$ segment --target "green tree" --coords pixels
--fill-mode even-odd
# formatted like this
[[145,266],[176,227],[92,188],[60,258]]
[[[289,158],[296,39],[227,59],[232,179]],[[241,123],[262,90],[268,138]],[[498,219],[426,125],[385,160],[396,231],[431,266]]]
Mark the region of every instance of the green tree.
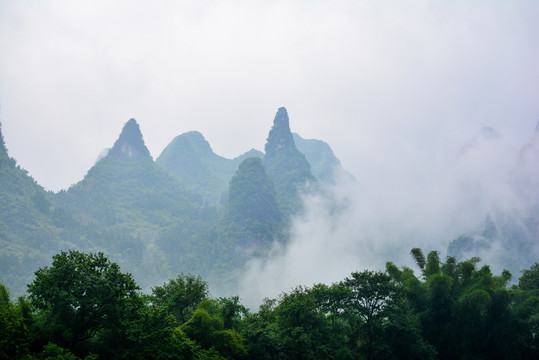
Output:
[[19,306],[11,302],[8,290],[3,284],[0,284],[0,359],[19,358],[28,352],[28,331],[24,321],[23,315]]
[[519,280],[519,288],[523,290],[530,290],[539,289],[539,263],[535,263],[529,268],[531,269],[526,269],[522,271],[522,275]]
[[344,283],[349,287],[350,291],[347,301],[347,310],[358,316],[360,320],[360,324],[358,327],[360,350],[368,360],[378,357],[380,352],[384,350],[382,345],[378,340],[386,321],[394,313],[399,293],[397,285],[389,275],[385,273],[372,271],[364,271],[362,272],[353,272],[350,277],[345,279]]
[[191,339],[195,340],[204,349],[217,351],[222,356],[228,359],[235,359],[244,358],[247,354],[242,338],[236,331],[224,328],[223,320],[218,316],[209,313],[206,308],[211,311],[212,303],[206,300],[200,304],[190,319],[186,323],[181,326],[181,330]]
[[138,309],[138,315],[135,321],[130,324],[127,332],[129,343],[121,352],[123,358],[142,359],[194,359],[198,350],[196,344],[177,328],[177,323],[173,316],[168,313],[165,309],[150,304],[146,304]]
[[90,340],[95,340],[98,334],[106,330],[121,328],[127,308],[136,307],[139,299],[137,292],[138,287],[130,274],[123,274],[116,263],[112,263],[101,253],[84,253],[69,250],[53,256],[52,266],[41,268],[35,272],[35,280],[28,285],[29,299],[32,305],[39,310],[44,323],[44,335],[46,339],[74,351],[81,344]]
[[161,286],[156,286],[152,291],[155,305],[166,309],[181,324],[185,323],[195,311],[200,302],[208,297],[208,284],[201,277],[183,273],[178,275],[176,279],[172,279]]
[[[424,341],[421,331],[420,323],[404,298],[405,290],[401,282],[397,281],[388,273],[373,271],[364,271],[359,273],[355,271],[350,278],[346,278],[344,282],[350,289],[349,296],[345,310],[357,316],[357,320],[353,322],[357,335],[358,351],[367,359],[429,359],[434,357],[435,353],[434,348]],[[392,268],[392,274],[404,279],[409,276],[407,271],[400,272]]]

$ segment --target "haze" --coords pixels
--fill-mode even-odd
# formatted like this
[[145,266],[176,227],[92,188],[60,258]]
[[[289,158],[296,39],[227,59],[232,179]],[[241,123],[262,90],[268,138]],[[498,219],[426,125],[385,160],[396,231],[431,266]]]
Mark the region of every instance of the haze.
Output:
[[201,131],[218,154],[231,158],[252,148],[262,149],[276,109],[285,105],[289,111],[292,130],[305,137],[326,140],[347,169],[357,176],[375,171],[396,177],[407,164],[454,152],[482,126],[491,126],[517,143],[529,136],[539,115],[539,45],[537,41],[539,4],[532,1],[410,1],[228,1],[128,2],[116,1],[0,1],[0,119],[9,153],[46,189],[60,191],[81,180],[103,149],[111,146],[127,119],[136,117],[154,159],[175,135],[191,130]]
[[[128,118],[136,117],[154,160],[175,136],[191,130],[201,131],[218,155],[232,158],[252,148],[262,150],[278,106],[287,107],[292,130],[305,138],[321,139],[329,143],[345,169],[354,174],[360,185],[340,184],[323,195],[305,197],[306,213],[294,220],[289,247],[276,251],[268,260],[251,262],[238,291],[248,305],[256,305],[264,295],[273,297],[293,286],[342,280],[349,272],[366,268],[383,268],[383,261],[392,260],[402,266],[411,247],[445,250],[449,242],[462,233],[477,231],[490,211],[517,213],[534,181],[517,191],[511,174],[521,148],[532,139],[539,112],[539,21],[539,2],[529,1],[415,1],[152,1],[0,1],[0,122],[9,154],[45,188],[56,192],[80,181],[105,148],[111,147]],[[490,127],[500,136],[488,141],[483,128]],[[462,184],[478,185],[481,191],[463,192]],[[496,269],[496,254],[483,254]]]

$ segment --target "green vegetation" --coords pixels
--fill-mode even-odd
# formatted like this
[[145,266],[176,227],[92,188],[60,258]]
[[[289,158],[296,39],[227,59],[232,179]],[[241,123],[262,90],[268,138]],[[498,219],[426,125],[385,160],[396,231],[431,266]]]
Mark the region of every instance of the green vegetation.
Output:
[[52,194],[48,193],[24,170],[17,166],[16,161],[8,155],[4,143],[0,125],[0,270],[0,281],[10,285],[13,292],[17,294],[22,294],[33,273],[40,264],[47,264],[52,255],[62,248],[78,247],[78,234],[83,232],[92,233],[81,226],[63,209],[54,205],[52,201]]
[[[144,142],[140,127],[134,118],[127,121],[114,145],[88,172],[80,182],[56,194],[47,192],[9,157],[0,133],[0,281],[8,285],[15,295],[24,295],[26,285],[38,267],[49,264],[51,256],[61,250],[102,251],[111,255],[111,259],[133,274],[143,289],[148,290],[155,283],[179,273],[196,273],[223,284],[234,280],[234,273],[253,256],[265,255],[274,239],[284,238],[282,230],[291,214],[300,209],[298,191],[314,179],[309,170],[309,164],[295,146],[288,124],[288,117],[284,108],[279,112],[266,144],[267,154],[252,150],[232,160],[217,156],[200,133],[192,132],[177,136],[154,162]],[[241,170],[239,165],[248,158]]]
[[181,274],[163,285],[154,288],[151,295],[141,295],[131,275],[122,272],[101,253],[62,252],[54,256],[51,266],[36,271],[34,280],[28,285],[29,297],[12,302],[5,286],[0,287],[0,358],[20,359],[362,359],[536,359],[539,355],[538,329],[539,325],[539,263],[524,271],[518,285],[508,286],[511,275],[506,271],[495,277],[487,265],[479,267],[477,257],[459,263],[450,256],[442,263],[437,252],[432,251],[425,257],[420,249],[412,249],[412,255],[422,275],[417,277],[412,269],[388,263],[385,272],[364,270],[331,285],[316,284],[310,288],[300,286],[274,299],[265,299],[257,312],[251,312],[242,306],[238,297],[210,298],[207,283],[198,276]]
[[47,192],[9,157],[0,132],[0,284],[0,307],[0,358],[21,359],[324,359],[531,359],[539,358],[539,264],[523,271],[518,283],[510,287],[511,275],[507,270],[495,277],[488,266],[478,267],[479,259],[466,257],[493,239],[523,236],[511,228],[511,220],[487,219],[484,233],[459,238],[451,244],[458,256],[441,260],[438,252],[423,253],[419,248],[411,251],[419,272],[388,263],[385,272],[363,270],[331,285],[300,286],[274,299],[266,299],[257,312],[248,311],[237,296],[212,299],[206,279],[226,288],[250,258],[265,255],[274,239],[286,241],[286,224],[291,215],[300,210],[299,194],[309,183],[316,184],[307,158],[320,181],[326,181],[338,162],[327,144],[295,137],[300,145],[296,149],[285,108],[280,108],[269,134],[263,158],[255,150],[230,161],[215,155],[200,133],[189,133],[176,138],[155,163],[151,157],[135,119],[129,120],[109,153],[95,164],[81,182],[57,194]]
[[[68,211],[81,223],[105,233],[107,241],[93,240],[81,248],[90,250],[97,249],[116,255],[114,260],[119,262],[122,267],[132,272],[146,289],[160,279],[164,279],[179,271],[200,271],[206,275],[211,263],[209,259],[201,263],[204,269],[186,267],[184,263],[178,264],[174,257],[185,253],[185,249],[169,252],[170,248],[164,238],[172,239],[168,242],[197,244],[197,239],[206,235],[205,229],[214,227],[217,222],[217,213],[215,209],[202,204],[201,197],[188,191],[170,175],[153,162],[145,145],[138,124],[132,118],[124,127],[112,150],[92,167],[83,180],[66,191],[62,191],[55,196],[54,202]],[[188,254],[197,257],[205,251],[190,246]],[[206,237],[202,245],[208,246]]]

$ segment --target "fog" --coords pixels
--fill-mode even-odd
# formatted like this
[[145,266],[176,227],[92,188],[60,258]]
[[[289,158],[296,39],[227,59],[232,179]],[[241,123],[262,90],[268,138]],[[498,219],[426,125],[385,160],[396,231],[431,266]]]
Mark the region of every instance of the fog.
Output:
[[[442,156],[410,152],[379,158],[378,168],[359,173],[355,182],[345,177],[320,193],[303,195],[304,212],[295,217],[291,226],[291,240],[285,246],[276,242],[272,253],[268,258],[252,260],[243,273],[239,292],[246,304],[255,310],[265,297],[273,298],[299,285],[310,286],[316,283],[331,283],[341,281],[352,272],[368,269],[384,270],[386,261],[392,261],[397,265],[414,267],[410,254],[411,248],[420,247],[426,253],[432,250],[439,251],[443,261],[447,255],[448,244],[461,235],[480,236],[484,232],[487,217],[494,222],[498,235],[487,242],[488,246],[463,254],[461,261],[478,255],[496,274],[511,265],[515,281],[520,275],[517,271],[539,259],[539,245],[536,232],[530,233],[530,227],[524,224],[529,217],[536,218],[539,201],[537,194],[538,173],[536,169],[539,161],[537,136],[534,132],[534,124],[530,123],[529,137],[518,146],[520,140],[504,136],[491,128],[482,128],[470,135],[469,140],[451,148],[459,148],[455,153],[443,148]],[[531,252],[523,253],[523,243],[527,244]],[[510,263],[512,257],[517,257],[517,264]],[[512,239],[517,233],[520,239]]]
[[[538,184],[536,150],[521,152],[524,145],[531,141],[539,112],[539,26],[537,1],[383,1],[164,1],[0,1],[0,119],[8,153],[46,189],[60,191],[79,181],[105,149],[111,147],[128,118],[136,117],[154,160],[175,136],[194,129],[201,132],[219,155],[232,158],[252,148],[262,149],[277,107],[287,107],[292,130],[305,138],[321,139],[329,143],[346,170],[354,174],[358,183],[340,183],[317,195],[304,195],[305,213],[293,220],[290,243],[265,260],[253,261],[245,272],[240,292],[247,303],[257,304],[263,296],[274,297],[296,285],[338,281],[356,269],[382,268],[388,259],[399,265],[410,264],[409,251],[414,246],[445,252],[449,242],[464,233],[481,234],[487,214],[500,224],[511,222],[525,228],[528,214],[537,208]],[[508,239],[501,230],[497,239],[481,256],[494,263],[508,246]]]
[[[57,191],[80,181],[102,151],[113,144],[124,123],[133,116],[138,122],[154,159],[174,137],[189,130],[201,131],[218,154],[232,158],[252,148],[262,149],[277,107],[286,106],[289,112],[293,130],[306,138],[322,139],[331,145],[347,170],[358,175],[378,170],[389,155],[418,159],[438,155],[484,126],[491,126],[507,136],[524,137],[539,114],[539,81],[538,2],[529,1],[345,1],[114,1],[0,1],[0,121],[9,153],[46,189]],[[402,176],[405,169],[394,168],[399,160],[383,168],[388,178]]]

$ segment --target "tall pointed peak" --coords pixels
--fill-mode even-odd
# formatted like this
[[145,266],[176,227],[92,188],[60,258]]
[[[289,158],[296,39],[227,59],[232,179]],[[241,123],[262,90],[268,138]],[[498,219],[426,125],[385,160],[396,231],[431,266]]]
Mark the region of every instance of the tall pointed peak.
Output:
[[116,141],[110,153],[113,157],[128,159],[151,158],[149,151],[145,145],[139,125],[134,118],[131,118],[124,126],[119,137]]
[[274,127],[281,127],[290,130],[289,123],[289,119],[287,111],[285,107],[280,107],[275,117],[274,122]]
[[289,125],[289,119],[287,111],[285,107],[280,107],[277,112],[276,116],[275,116],[273,125],[270,131],[265,145],[265,149],[266,155],[272,156],[272,154],[278,151],[283,150],[287,148],[295,148],[293,137]]

